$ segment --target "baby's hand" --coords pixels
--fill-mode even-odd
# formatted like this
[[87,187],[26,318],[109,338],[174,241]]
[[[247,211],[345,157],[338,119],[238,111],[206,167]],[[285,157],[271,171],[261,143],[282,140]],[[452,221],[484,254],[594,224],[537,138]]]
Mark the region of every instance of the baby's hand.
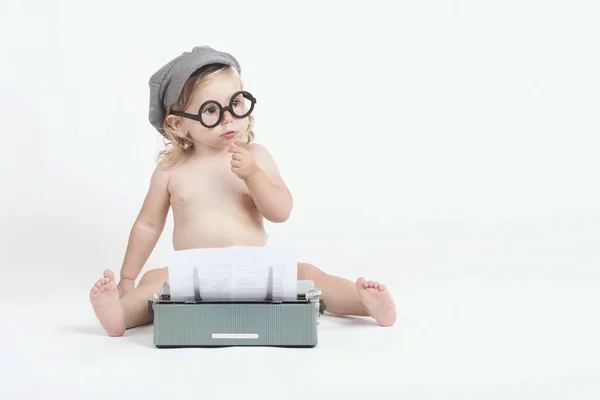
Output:
[[254,155],[248,150],[241,147],[236,144],[232,144],[229,150],[232,154],[233,153],[231,161],[232,171],[241,179],[245,180],[252,176],[258,169]]

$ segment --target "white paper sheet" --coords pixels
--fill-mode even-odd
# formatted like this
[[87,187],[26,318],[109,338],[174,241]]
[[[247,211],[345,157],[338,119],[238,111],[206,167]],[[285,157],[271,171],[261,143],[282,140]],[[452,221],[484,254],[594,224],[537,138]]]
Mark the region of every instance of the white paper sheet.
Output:
[[[294,254],[289,250],[266,247],[233,246],[235,247],[181,250],[172,252],[170,257],[168,266],[170,294],[173,301],[190,301],[200,298],[204,301],[263,301],[269,297],[276,301],[293,300],[297,298],[297,260]],[[270,269],[272,273],[272,285],[270,279]]]

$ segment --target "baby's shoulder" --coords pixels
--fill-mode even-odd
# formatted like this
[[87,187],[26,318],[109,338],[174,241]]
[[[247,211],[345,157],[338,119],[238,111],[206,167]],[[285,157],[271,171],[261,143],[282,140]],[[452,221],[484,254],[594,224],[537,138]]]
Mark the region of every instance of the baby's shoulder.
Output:
[[182,176],[189,175],[194,166],[187,158],[183,157],[174,163],[172,161],[165,159],[159,160],[155,167],[153,174],[153,179],[161,180],[167,183],[177,179]]
[[156,165],[154,170],[153,175],[159,178],[160,179],[170,179],[170,178],[177,169],[178,165],[171,165],[165,160],[160,160]]
[[261,144],[256,142],[253,142],[248,145],[247,146],[246,148],[257,157],[262,158],[270,158],[270,154],[266,147],[265,146]]

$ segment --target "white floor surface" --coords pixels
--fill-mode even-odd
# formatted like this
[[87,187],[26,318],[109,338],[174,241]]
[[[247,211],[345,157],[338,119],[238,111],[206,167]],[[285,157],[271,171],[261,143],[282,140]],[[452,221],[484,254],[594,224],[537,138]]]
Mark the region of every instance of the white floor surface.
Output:
[[[122,338],[106,337],[96,321],[86,296],[100,270],[51,267],[10,270],[1,297],[1,399],[33,398],[37,399],[226,398],[300,398],[353,394],[385,398],[438,399],[597,399],[600,395],[600,324],[598,316],[600,291],[596,237],[581,235],[572,240],[552,241],[548,235],[527,238],[528,233],[514,231],[507,235],[493,234],[449,238],[452,250],[438,246],[439,242],[417,238],[398,248],[378,249],[375,258],[381,266],[401,250],[396,274],[380,268],[398,304],[398,322],[393,328],[380,328],[367,318],[324,316],[319,326],[319,345],[312,349],[249,348],[195,349],[154,349],[152,325],[131,330]],[[348,271],[333,268],[335,273],[354,278],[360,267]],[[378,277],[378,268],[371,268],[368,276]]]

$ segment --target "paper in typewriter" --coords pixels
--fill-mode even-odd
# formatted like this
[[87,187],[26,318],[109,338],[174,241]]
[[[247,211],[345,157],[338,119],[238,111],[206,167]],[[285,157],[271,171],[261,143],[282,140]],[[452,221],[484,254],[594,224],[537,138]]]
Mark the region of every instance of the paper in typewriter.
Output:
[[297,260],[294,254],[289,250],[266,247],[232,246],[234,247],[181,250],[172,252],[168,263],[169,285],[172,301],[191,301],[195,300],[210,301],[263,301],[268,298],[278,301],[297,299]]

